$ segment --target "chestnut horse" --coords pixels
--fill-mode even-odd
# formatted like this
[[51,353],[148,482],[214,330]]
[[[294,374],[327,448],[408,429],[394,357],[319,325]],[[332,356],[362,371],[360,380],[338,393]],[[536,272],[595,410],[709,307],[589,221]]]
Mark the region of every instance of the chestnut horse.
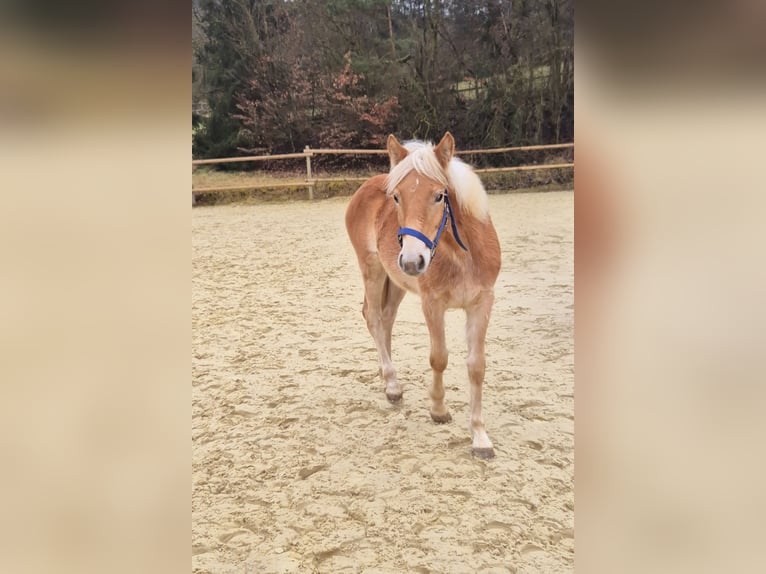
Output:
[[447,308],[462,308],[466,311],[467,361],[470,390],[472,453],[481,458],[494,457],[493,445],[486,432],[482,415],[482,388],[485,371],[485,338],[494,298],[493,288],[501,266],[501,256],[499,242],[488,212],[487,194],[479,178],[469,166],[454,157],[455,141],[448,131],[437,146],[414,141],[403,146],[393,135],[388,136],[387,146],[391,167],[389,174],[370,178],[354,193],[346,212],[346,227],[357,256],[366,292],[362,312],[377,347],[386,396],[392,403],[400,400],[403,392],[391,360],[391,334],[398,307],[407,291],[419,294],[430,337],[430,363],[434,376],[429,392],[431,400],[430,417],[437,423],[449,422],[451,418],[444,401],[443,373],[447,366],[448,356],[445,339],[444,315]]

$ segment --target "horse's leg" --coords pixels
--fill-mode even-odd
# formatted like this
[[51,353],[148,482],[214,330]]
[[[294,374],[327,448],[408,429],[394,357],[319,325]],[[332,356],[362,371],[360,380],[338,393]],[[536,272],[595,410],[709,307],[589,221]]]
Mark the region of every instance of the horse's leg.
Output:
[[467,364],[470,389],[471,428],[473,437],[472,452],[477,457],[487,459],[495,456],[493,446],[485,430],[484,422],[482,414],[482,389],[485,372],[485,339],[490,315],[494,300],[494,295],[491,291],[483,294],[475,304],[466,310],[467,321],[466,326],[468,353]]
[[[363,269],[363,274],[365,289],[365,298],[362,312],[379,354],[381,376],[385,384],[385,392],[388,399],[394,403],[402,397],[402,389],[397,379],[390,353],[391,329],[402,294],[395,305],[386,305],[392,288],[399,288],[391,284],[385,271],[377,258],[370,255]],[[394,299],[399,295],[394,294]]]
[[432,403],[430,411],[432,420],[438,423],[450,422],[451,418],[444,401],[445,393],[443,383],[443,373],[448,363],[448,351],[446,345],[444,320],[445,308],[442,304],[424,297],[422,301],[422,307],[427,326],[429,331],[431,348],[430,353],[430,364],[432,368],[433,378],[429,393]]
[[393,325],[397,315],[398,308],[406,293],[405,290],[399,287],[387,277],[384,289],[383,304],[383,323],[386,335],[386,348],[390,357],[391,353],[391,341]]

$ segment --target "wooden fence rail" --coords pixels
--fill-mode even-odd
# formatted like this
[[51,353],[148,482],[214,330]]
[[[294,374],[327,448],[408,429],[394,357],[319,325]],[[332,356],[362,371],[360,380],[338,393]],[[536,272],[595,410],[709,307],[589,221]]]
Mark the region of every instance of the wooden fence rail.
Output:
[[207,159],[195,160],[192,161],[192,165],[214,164],[242,162],[263,161],[280,159],[299,158],[307,157],[305,152],[295,153],[281,154],[257,156],[250,156],[230,158]]
[[[309,200],[313,199],[315,183],[351,181],[365,181],[369,176],[327,177],[312,177],[311,158],[316,155],[387,155],[387,150],[333,149],[311,149],[307,145],[303,152],[270,155],[192,160],[192,168],[199,165],[245,162],[306,158],[306,179],[301,181],[228,185],[192,188],[192,204],[196,204],[196,194],[204,192],[215,192],[265,188],[298,187],[307,186]],[[471,150],[461,150],[454,152],[458,155],[473,155],[551,149],[574,148],[574,142],[569,143]],[[507,172],[567,168],[574,167],[573,163],[543,164],[507,167],[474,169],[478,173]]]

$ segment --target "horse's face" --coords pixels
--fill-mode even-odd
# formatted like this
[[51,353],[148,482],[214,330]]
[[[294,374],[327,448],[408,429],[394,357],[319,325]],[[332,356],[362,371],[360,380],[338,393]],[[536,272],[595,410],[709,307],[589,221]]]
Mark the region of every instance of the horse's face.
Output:
[[[438,239],[437,232],[445,215],[445,187],[446,179],[443,175],[454,153],[455,143],[451,134],[447,132],[437,146],[432,149],[432,154],[418,156],[421,163],[418,167],[407,161],[409,150],[392,135],[388,136],[387,145],[391,166],[389,177],[393,177],[396,186],[387,190],[396,206],[400,231],[401,249],[398,258],[398,264],[402,271],[412,276],[419,276],[426,272],[431,262],[432,256],[432,247]],[[441,183],[432,178],[442,179]]]
[[[400,228],[409,228],[417,230],[432,240],[436,235],[444,214],[444,186],[413,171],[404,177],[394,191],[392,198],[396,206]],[[402,271],[411,276],[419,276],[426,272],[431,261],[431,250],[422,240],[410,235],[402,235],[402,245],[398,258],[398,264]]]

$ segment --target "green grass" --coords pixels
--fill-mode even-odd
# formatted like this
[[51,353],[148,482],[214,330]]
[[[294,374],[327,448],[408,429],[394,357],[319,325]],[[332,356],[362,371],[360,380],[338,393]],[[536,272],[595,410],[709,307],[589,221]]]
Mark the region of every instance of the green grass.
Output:
[[[223,172],[203,166],[194,169],[192,179],[194,188],[256,185],[257,186],[273,183],[294,183],[293,187],[281,187],[215,191],[197,193],[197,203],[201,205],[211,205],[229,203],[253,203],[307,200],[308,194],[304,172],[279,172],[245,171]],[[548,170],[516,172],[485,173],[480,176],[489,194],[550,191],[574,189],[573,168],[560,168]],[[313,195],[315,199],[320,199],[339,196],[350,196],[361,185],[361,181],[316,182]],[[348,176],[369,177],[376,174],[360,170],[350,170],[338,174],[324,173],[314,174],[320,177],[335,177]]]
[[[206,167],[199,167],[194,169],[192,180],[193,189],[231,186],[235,187],[251,185],[258,186],[251,189],[240,189],[200,192],[196,193],[198,205],[212,205],[228,203],[259,203],[263,202],[304,200],[308,198],[305,172],[278,172],[246,171],[224,172]],[[362,181],[348,181],[316,182],[314,189],[314,199],[320,199],[338,196],[350,196],[360,186]],[[370,177],[376,174],[365,171],[349,171],[338,174],[319,173],[314,175],[318,177]],[[267,187],[272,183],[276,184],[293,183],[292,187]]]
[[229,186],[253,185],[257,186],[272,183],[282,183],[293,182],[297,185],[305,185],[305,173],[293,172],[295,173],[276,173],[256,171],[219,171],[206,167],[198,167],[194,169],[192,176],[192,184],[194,188]]
[[[486,90],[486,84],[490,82],[497,81],[501,76],[498,75],[477,80],[464,80],[452,85],[453,89],[458,92],[463,99],[468,100],[474,99],[480,94]],[[540,87],[544,86],[550,74],[550,66],[545,65],[535,67],[532,71],[532,76],[533,82],[536,87]],[[516,72],[517,77],[526,79],[529,73],[528,69]]]

